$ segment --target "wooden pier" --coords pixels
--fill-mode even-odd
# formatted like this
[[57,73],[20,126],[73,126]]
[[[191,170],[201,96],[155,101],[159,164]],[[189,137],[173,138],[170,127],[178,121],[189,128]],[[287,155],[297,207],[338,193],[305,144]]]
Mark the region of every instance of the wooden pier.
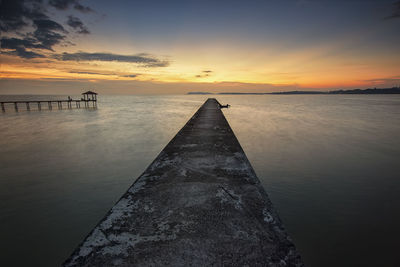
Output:
[[42,110],[42,108],[47,106],[47,110],[53,110],[53,105],[60,109],[66,108],[68,109],[77,108],[81,108],[81,102],[84,108],[97,108],[97,93],[90,91],[86,91],[88,92],[82,93],[83,97],[79,100],[75,100],[70,98],[66,100],[40,100],[18,101],[0,101],[2,111],[5,112],[6,110],[6,106],[13,106],[15,111],[18,112],[22,104],[23,108],[25,106],[27,111],[30,111],[32,107],[37,107],[37,110]]
[[220,105],[216,99],[208,99],[162,151],[159,155],[82,242],[64,264],[64,266],[297,266],[304,266],[278,215],[221,110]]

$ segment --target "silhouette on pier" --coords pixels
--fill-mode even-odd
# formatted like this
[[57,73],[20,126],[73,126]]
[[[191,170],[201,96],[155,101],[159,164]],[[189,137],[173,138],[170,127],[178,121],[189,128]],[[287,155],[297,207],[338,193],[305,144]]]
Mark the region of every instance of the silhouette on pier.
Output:
[[219,106],[221,109],[224,108],[228,108],[231,106],[229,104],[223,105],[219,104]]

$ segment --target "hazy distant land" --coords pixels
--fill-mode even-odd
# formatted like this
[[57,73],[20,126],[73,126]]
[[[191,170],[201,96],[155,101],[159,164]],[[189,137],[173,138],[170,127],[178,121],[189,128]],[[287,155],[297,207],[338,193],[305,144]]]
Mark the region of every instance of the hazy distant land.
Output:
[[206,92],[189,92],[186,94],[191,95],[205,95],[212,94],[214,93]]
[[223,92],[219,93],[201,92],[189,92],[186,94],[193,95],[207,95],[211,94],[224,95],[266,95],[271,94],[286,95],[309,94],[400,94],[400,87],[394,87],[392,88],[384,88],[376,89],[378,88],[368,89],[358,89],[344,90],[326,91],[328,92],[320,91],[297,91],[275,92],[267,93],[245,92]]

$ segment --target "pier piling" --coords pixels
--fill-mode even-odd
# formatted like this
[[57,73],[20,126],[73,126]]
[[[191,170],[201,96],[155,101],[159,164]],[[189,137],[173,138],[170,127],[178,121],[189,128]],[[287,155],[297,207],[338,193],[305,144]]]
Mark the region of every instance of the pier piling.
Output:
[[216,99],[208,99],[161,152],[158,156],[90,233],[67,260],[64,266],[193,266],[303,266],[302,261],[245,154],[223,114]]

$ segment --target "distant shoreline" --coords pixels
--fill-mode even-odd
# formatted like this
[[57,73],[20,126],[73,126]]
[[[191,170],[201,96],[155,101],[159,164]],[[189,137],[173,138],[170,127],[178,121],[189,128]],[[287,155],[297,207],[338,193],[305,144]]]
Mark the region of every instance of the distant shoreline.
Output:
[[400,94],[400,87],[394,87],[392,88],[384,88],[376,89],[378,88],[370,89],[360,89],[342,90],[338,90],[325,92],[321,91],[298,91],[276,92],[264,93],[246,92],[222,92],[218,93],[204,92],[188,92],[187,95],[304,95],[325,94],[323,95],[330,94]]

